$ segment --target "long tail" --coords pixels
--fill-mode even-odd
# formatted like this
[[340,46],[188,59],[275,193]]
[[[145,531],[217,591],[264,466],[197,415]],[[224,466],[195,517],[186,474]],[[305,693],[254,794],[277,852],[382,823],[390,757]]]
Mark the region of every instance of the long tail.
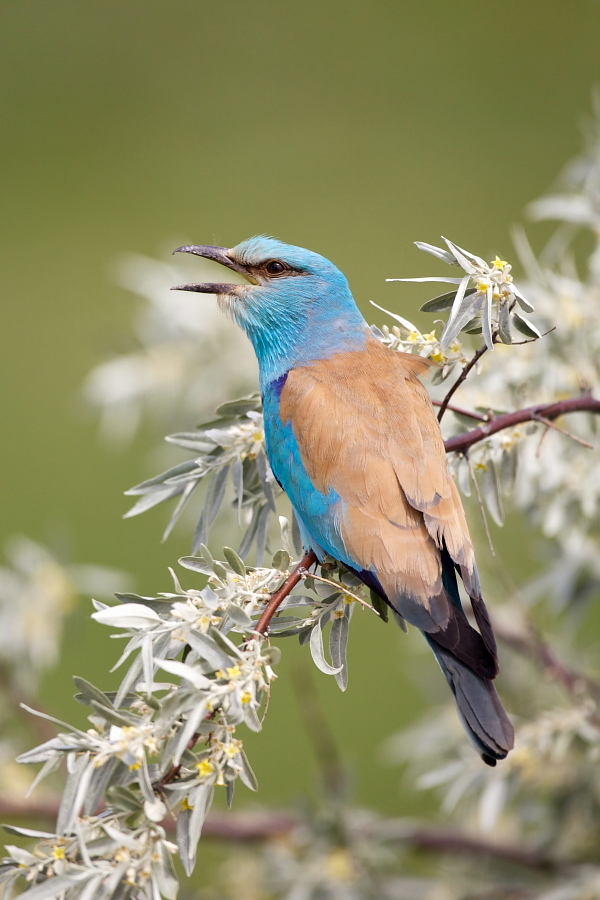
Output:
[[491,766],[495,766],[497,760],[505,758],[514,745],[514,731],[492,682],[476,674],[450,652],[433,641],[425,632],[424,634],[453,693],[459,717],[471,744],[480,755],[484,762]]

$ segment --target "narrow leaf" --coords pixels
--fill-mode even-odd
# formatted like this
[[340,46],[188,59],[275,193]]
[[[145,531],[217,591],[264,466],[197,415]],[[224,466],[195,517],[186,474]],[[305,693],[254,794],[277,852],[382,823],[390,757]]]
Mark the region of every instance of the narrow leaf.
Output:
[[341,671],[341,666],[336,667],[329,664],[325,657],[323,639],[323,615],[313,627],[310,637],[310,649],[313,660],[318,669],[325,674],[334,675]]

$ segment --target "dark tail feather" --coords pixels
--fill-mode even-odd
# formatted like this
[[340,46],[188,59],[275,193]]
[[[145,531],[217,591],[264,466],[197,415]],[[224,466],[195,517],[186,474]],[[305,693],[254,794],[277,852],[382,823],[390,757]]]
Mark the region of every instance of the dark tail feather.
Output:
[[505,758],[514,745],[514,734],[513,729],[492,682],[477,675],[453,655],[424,634],[440,666],[453,693],[458,713],[468,738],[471,743],[487,764],[494,766],[497,760]]

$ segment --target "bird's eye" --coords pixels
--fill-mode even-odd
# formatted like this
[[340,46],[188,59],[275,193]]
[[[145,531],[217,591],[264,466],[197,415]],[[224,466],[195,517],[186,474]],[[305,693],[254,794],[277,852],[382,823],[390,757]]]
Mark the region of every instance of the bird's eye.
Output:
[[269,275],[274,276],[278,276],[283,274],[287,271],[287,267],[284,264],[277,260],[271,260],[265,264],[265,270]]

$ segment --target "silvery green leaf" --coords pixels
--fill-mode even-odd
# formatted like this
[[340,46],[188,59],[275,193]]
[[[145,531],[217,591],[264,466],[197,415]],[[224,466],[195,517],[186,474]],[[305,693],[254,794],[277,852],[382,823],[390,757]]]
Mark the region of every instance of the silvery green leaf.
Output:
[[29,900],[62,900],[63,893],[82,881],[85,881],[97,875],[94,870],[84,869],[76,869],[72,866],[68,874],[52,877],[27,889],[24,895]]
[[158,667],[169,673],[186,680],[198,690],[210,690],[213,686],[213,682],[200,672],[199,668],[176,660],[157,660]]
[[88,792],[85,798],[84,811],[85,815],[91,815],[95,813],[101,801],[105,795],[108,786],[119,767],[119,760],[113,758],[107,761],[100,767],[94,768]]
[[210,631],[210,636],[212,636],[214,640],[226,653],[230,653],[234,658],[241,659],[242,657],[239,648],[222,632],[211,626]]
[[254,708],[251,704],[243,704],[241,710],[244,723],[251,730],[256,733],[262,729],[262,725]]
[[187,641],[200,658],[204,660],[212,667],[213,671],[231,666],[232,661],[228,653],[224,652],[221,646],[214,640],[212,636],[196,631],[190,631],[187,637]]
[[504,523],[504,513],[497,470],[495,465],[492,460],[488,460],[482,474],[482,493],[488,509],[495,523],[501,527]]
[[126,496],[133,495],[138,495],[147,493],[149,488],[159,487],[171,477],[188,474],[196,468],[197,464],[195,460],[189,460],[171,468],[166,471],[131,488],[124,492]]
[[228,808],[231,809],[232,807],[234,795],[235,785],[235,779],[226,782],[226,800]]
[[292,540],[292,536],[290,522],[285,516],[279,516],[279,520],[281,540],[283,549],[287,551],[291,556]]
[[290,555],[288,551],[280,549],[274,555],[272,561],[272,568],[277,569],[282,572],[288,570],[291,560]]
[[254,393],[245,397],[226,402],[216,409],[216,414],[220,416],[245,417],[248,412],[255,411],[259,412],[262,407],[260,393]]
[[256,536],[257,529],[259,524],[260,514],[264,507],[259,505],[255,505],[252,511],[252,517],[238,548],[238,553],[242,559],[246,559],[251,549]]
[[234,572],[242,577],[246,577],[246,569],[243,562],[235,551],[228,547],[224,547],[223,552],[226,560]]
[[442,238],[465,271],[469,272],[469,267],[471,270],[470,274],[475,274],[475,270],[470,261],[472,261],[481,267],[486,267],[485,261],[481,258],[467,251],[455,244],[451,241],[442,236]]
[[199,725],[206,713],[208,704],[206,699],[203,699],[201,703],[200,701],[189,714],[185,724],[178,735],[174,746],[173,755],[173,764],[178,765],[184,752],[198,729]]
[[483,307],[482,316],[482,328],[484,341],[488,350],[493,351],[494,348],[493,343],[491,319],[491,315],[493,298],[493,289],[491,284],[489,283],[486,294],[486,300]]
[[[420,307],[420,311],[429,312],[436,312],[443,311],[452,307],[457,292],[454,290],[438,296],[428,301]],[[470,289],[465,291],[465,298],[477,292],[475,288]],[[453,264],[457,264],[453,259]]]
[[258,782],[245,753],[242,749],[237,758],[242,766],[242,770],[239,776],[243,784],[251,790],[254,791],[258,791]]
[[[462,278],[433,276],[426,276],[424,277],[400,278],[386,279],[386,282],[411,282],[415,283],[432,282],[454,284],[460,284]],[[371,301],[372,305],[373,305],[397,319],[402,319],[379,306]]]
[[435,386],[440,384],[448,378],[452,371],[454,367],[453,363],[452,365],[446,365],[442,367],[433,370],[433,374],[430,379],[430,383]]
[[516,296],[518,304],[522,307],[521,308],[528,312],[533,312],[534,308],[532,304],[525,298],[521,292],[516,286],[513,281],[510,287],[512,293]]
[[105,876],[102,873],[98,875],[95,875],[85,882],[80,892],[77,896],[77,900],[106,900],[106,895],[101,887]]
[[471,497],[471,481],[468,463],[464,457],[460,457],[457,466],[457,480],[459,488],[462,494],[467,497]]
[[375,610],[379,615],[383,622],[388,622],[389,614],[389,608],[383,599],[374,591],[370,588],[370,597],[372,605]]
[[209,527],[214,522],[224,497],[230,465],[227,465],[218,471],[211,482],[207,496],[206,504],[208,509],[207,519]]
[[196,850],[201,834],[203,825],[211,805],[214,792],[214,788],[212,783],[207,783],[199,786],[190,793],[189,803],[192,807],[190,820],[189,833],[188,860],[192,865],[195,863]]
[[141,758],[141,767],[135,771],[135,778],[145,801],[153,802],[156,796],[153,787],[152,782],[150,778],[147,760],[145,754]]
[[57,759],[60,761],[62,754],[78,749],[79,745],[75,738],[71,738],[69,743],[69,737],[65,735],[63,736],[54,738],[36,747],[17,756],[16,761],[20,763],[27,764],[45,763],[51,760]]
[[265,495],[270,510],[274,513],[276,512],[275,500],[271,483],[268,477],[270,469],[265,452],[261,449],[257,454],[256,459],[256,468],[264,495]]
[[[441,348],[445,350],[449,345],[455,336],[459,333],[460,329],[457,325],[460,318],[459,313],[464,316],[466,309],[470,309],[474,302],[467,301],[463,307],[463,302],[468,284],[470,279],[470,275],[465,275],[461,280],[453,302],[450,315],[443,332],[440,341]],[[472,314],[465,318],[463,324],[465,324],[472,316]]]
[[93,613],[91,617],[99,623],[115,627],[134,628],[145,628],[150,627],[161,621],[160,617],[153,609],[138,603],[131,603],[118,606],[110,607],[98,612]]
[[504,302],[499,305],[498,322],[498,333],[501,340],[504,344],[512,344],[512,337],[510,323],[510,312],[509,303]]
[[[419,330],[408,320],[403,317],[388,310],[380,306],[373,301],[370,301],[371,305],[384,312],[392,318],[399,322],[403,327],[410,331],[418,332]],[[391,280],[408,281],[419,280],[417,279],[386,279],[389,281]]]
[[304,644],[308,643],[311,637],[314,626],[309,626],[304,630],[300,631],[298,635],[300,645],[304,647]]
[[310,649],[313,660],[318,669],[325,674],[334,675],[341,671],[341,666],[335,667],[328,663],[324,654],[323,631],[323,615],[313,627],[310,637]]
[[190,840],[191,817],[192,809],[183,809],[178,812],[176,826],[176,840],[181,861],[186,875],[190,876],[193,871],[195,863],[195,848],[191,847]]
[[107,707],[92,699],[89,704],[94,711],[98,713],[106,722],[121,727],[131,727],[136,721],[136,717],[123,715],[112,707]]
[[237,504],[238,525],[241,525],[241,515],[244,492],[243,465],[241,459],[236,459],[232,468],[232,478]]
[[166,488],[160,490],[156,490],[146,494],[129,509],[123,516],[123,518],[130,518],[138,515],[171,498],[180,494],[183,489],[182,485],[164,487]]
[[152,684],[154,673],[153,646],[151,637],[149,634],[145,634],[142,641],[141,654],[144,681],[148,684]]
[[83,678],[78,676],[73,676],[73,680],[76,686],[79,690],[81,694],[75,695],[75,699],[87,705],[90,705],[90,700],[94,699],[98,704],[112,709],[112,704],[106,695],[99,689]]
[[219,562],[215,560],[214,565],[214,573],[222,582],[226,583],[228,579],[228,573],[226,568]]
[[108,805],[122,811],[135,813],[141,811],[143,805],[139,795],[135,794],[131,789],[120,785],[110,785],[106,792],[106,797]]
[[297,518],[292,510],[292,536],[293,546],[297,556],[302,556],[304,550],[303,545],[302,538]]
[[[166,442],[191,450],[199,454],[208,454],[215,450],[215,441],[206,437],[206,431],[199,431],[197,432],[184,432],[172,434],[165,437]],[[207,423],[206,428],[211,424],[218,424],[216,423]]]
[[426,252],[438,258],[444,262],[457,267],[458,264],[454,256],[446,250],[437,247],[428,243],[419,241],[415,241],[414,243],[417,248]]
[[199,545],[200,555],[212,569],[214,565],[214,559],[208,547],[203,543]]
[[59,767],[62,760],[61,754],[57,753],[48,758],[45,762],[27,791],[25,796],[28,798],[43,779],[54,771]]
[[297,634],[305,627],[306,617],[292,616],[279,616],[272,619],[269,628],[269,634],[276,634],[281,637]]
[[440,345],[445,351],[460,332],[464,326],[474,318],[480,311],[485,301],[484,297],[479,291],[476,294],[472,295],[465,301],[463,306],[451,324],[450,319],[445,327],[440,340]]
[[7,833],[20,836],[40,838],[40,839],[57,838],[57,836],[53,833],[26,828],[3,823],[2,827]]
[[501,459],[499,474],[503,493],[510,495],[513,491],[516,480],[518,465],[518,453],[517,448],[513,448],[504,452]]
[[330,652],[333,666],[340,670],[335,674],[335,679],[338,686],[342,691],[346,690],[348,682],[348,670],[346,658],[346,652],[348,636],[349,623],[345,609],[343,617],[333,619],[330,630],[329,643]]
[[542,335],[535,325],[526,319],[518,312],[514,311],[513,314],[513,323],[516,329],[525,336],[533,339],[542,337]]
[[189,570],[201,573],[209,576],[214,574],[214,565],[212,561],[209,563],[201,556],[186,556],[178,559],[178,563],[183,567]]
[[181,496],[175,508],[163,533],[162,538],[163,542],[167,540],[180,517],[186,505],[194,490],[198,486],[198,481],[194,480],[187,483],[183,489]]
[[142,668],[141,660],[138,656],[133,662],[124,677],[119,688],[115,701],[115,707],[120,709],[124,697],[130,692],[140,679]]
[[173,863],[172,856],[162,840],[158,845],[159,859],[154,863],[153,870],[160,893],[165,900],[175,900],[178,894],[179,884]]
[[256,532],[256,563],[258,566],[262,565],[263,560],[266,549],[270,512],[269,506],[265,504],[260,511],[258,518]]
[[63,835],[71,832],[74,820],[78,815],[83,804],[93,772],[93,765],[90,761],[90,754],[86,753],[76,759],[72,770],[69,774],[64,788],[57,820],[57,833]]
[[253,628],[253,622],[243,609],[233,603],[229,603],[226,610],[229,618],[234,625],[240,628],[247,630]]
[[[72,732],[76,735],[81,737],[86,738],[86,733],[75,727],[55,717],[32,708],[24,703],[20,703],[21,708],[34,715],[40,718],[46,719],[61,728],[65,728],[68,732]],[[49,747],[53,742],[59,740],[55,738],[50,741],[45,743],[36,749],[41,749],[41,747]],[[22,760],[26,756],[35,751],[29,751],[29,753],[22,754],[18,759],[18,761]],[[60,736],[64,738],[66,736]]]

